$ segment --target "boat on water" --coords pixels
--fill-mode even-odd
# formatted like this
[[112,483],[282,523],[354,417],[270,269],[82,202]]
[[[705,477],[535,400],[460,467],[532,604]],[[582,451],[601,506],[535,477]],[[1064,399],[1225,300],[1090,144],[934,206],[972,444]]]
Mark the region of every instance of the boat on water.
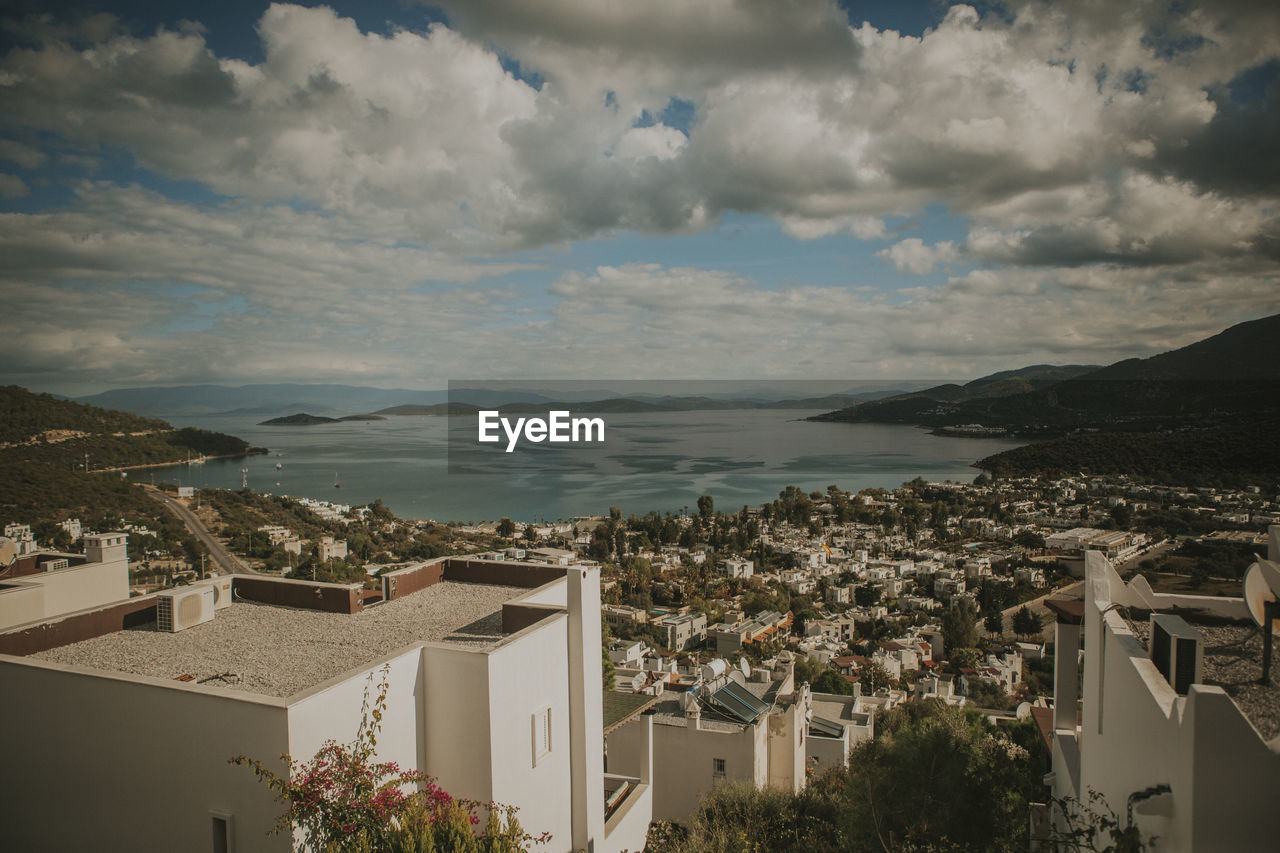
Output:
[[334,488],[341,488],[341,484],[339,480],[337,472],[335,472]]
[[283,467],[282,463],[277,463],[275,464],[275,468],[277,471],[282,469]]

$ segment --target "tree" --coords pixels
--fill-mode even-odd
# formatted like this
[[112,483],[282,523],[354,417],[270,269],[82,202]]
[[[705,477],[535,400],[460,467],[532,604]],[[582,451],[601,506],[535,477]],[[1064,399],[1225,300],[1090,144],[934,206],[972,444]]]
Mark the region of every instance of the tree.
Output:
[[833,670],[828,669],[821,673],[811,685],[813,692],[838,695],[852,695],[852,685],[841,675]]
[[1003,634],[1003,614],[998,610],[990,610],[984,617],[983,621],[985,629],[991,634],[999,636]]
[[1015,612],[1012,622],[1013,630],[1016,635],[1029,637],[1041,633],[1042,627],[1041,620],[1024,605]]
[[865,694],[871,694],[880,689],[886,689],[892,686],[892,677],[886,669],[880,663],[873,661],[863,666],[859,671],[858,678]]
[[1110,509],[1110,517],[1119,528],[1125,528],[1129,526],[1132,520],[1132,509],[1126,504],[1119,504]]
[[957,599],[945,612],[942,621],[942,632],[945,649],[950,650],[977,646],[978,636],[976,627],[977,619],[977,610],[974,604],[966,598]]
[[496,530],[499,536],[506,538],[511,538],[515,532],[515,524],[509,517],[503,517],[498,523]]
[[615,666],[609,655],[607,648],[602,645],[602,673],[603,689],[607,691],[615,689],[615,681],[616,673]]
[[700,517],[705,521],[711,519],[714,513],[714,502],[713,497],[709,494],[703,494],[697,500],[697,506]]
[[869,583],[865,583],[855,587],[854,592],[855,603],[860,606],[865,607],[870,607],[878,604],[881,598],[882,592],[881,588]]

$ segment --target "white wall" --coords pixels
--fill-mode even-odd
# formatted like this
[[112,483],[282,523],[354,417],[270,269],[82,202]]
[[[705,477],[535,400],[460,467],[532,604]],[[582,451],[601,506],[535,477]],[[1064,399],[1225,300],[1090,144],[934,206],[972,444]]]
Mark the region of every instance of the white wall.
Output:
[[805,781],[805,761],[807,734],[805,730],[805,712],[808,706],[806,690],[794,705],[776,710],[767,715],[769,765],[768,770],[768,785],[795,793],[802,789]]
[[45,610],[43,584],[23,583],[24,578],[11,581],[5,581],[0,589],[0,631],[5,629],[43,618]]
[[[1187,697],[1179,697],[1149,659],[1145,650],[1117,612],[1107,609],[1116,596],[1128,592],[1108,564],[1091,559],[1086,584],[1084,637],[1083,716],[1079,736],[1079,797],[1095,789],[1123,819],[1129,795],[1158,783],[1172,787],[1163,814],[1144,814],[1147,808],[1139,806],[1135,821],[1145,835],[1158,837],[1161,851],[1224,850],[1273,850],[1280,833],[1280,811],[1273,806],[1280,797],[1280,754],[1266,743],[1221,688],[1195,684]],[[1069,761],[1070,738],[1062,731],[1055,746],[1055,787],[1063,794]]]
[[487,655],[452,645],[437,643],[423,646],[423,663],[425,714],[424,744],[425,772],[440,779],[454,796],[486,802],[493,799],[490,771],[493,763],[490,752],[489,685]]
[[119,676],[0,655],[0,695],[6,696],[4,749],[0,751],[0,817],[5,849],[27,851],[86,850],[127,853],[145,850],[211,851],[211,808],[233,813],[234,851],[290,851],[290,835],[267,835],[282,809],[248,768],[227,764],[230,757],[244,754],[270,764],[289,747],[286,714],[281,700],[233,695],[216,688],[174,684],[138,676]]
[[685,726],[653,725],[653,758],[654,820],[673,820],[687,823],[696,811],[700,795],[713,789],[720,781],[713,776],[713,758],[723,758],[726,763],[725,780],[742,782],[762,788],[766,782],[768,766],[766,724],[762,722],[737,732],[724,732],[703,728],[695,731]]
[[556,580],[548,583],[514,599],[523,604],[538,604],[567,607],[567,584],[562,580]]
[[377,737],[376,762],[398,762],[402,769],[422,769],[425,757],[419,732],[424,729],[423,695],[424,689],[420,646],[415,646],[346,678],[334,679],[288,700],[289,753],[297,760],[309,760],[329,738],[345,744],[353,741],[359,731],[366,694],[371,708],[382,680],[384,663],[387,668],[388,691],[382,723]]
[[[507,643],[488,655],[489,725],[492,742],[491,769],[493,778],[492,799],[499,803],[518,806],[521,825],[534,836],[548,831],[553,835],[546,851],[571,850],[570,759],[570,702],[566,687],[570,674],[566,652],[568,618],[558,614],[531,627],[514,642]],[[532,715],[549,706],[552,730],[550,751],[534,764]]]
[[[4,582],[12,588],[0,590],[0,629],[100,606],[129,598],[127,560],[119,559],[103,563],[92,563],[25,576]],[[27,592],[32,586],[38,588],[36,593]]]

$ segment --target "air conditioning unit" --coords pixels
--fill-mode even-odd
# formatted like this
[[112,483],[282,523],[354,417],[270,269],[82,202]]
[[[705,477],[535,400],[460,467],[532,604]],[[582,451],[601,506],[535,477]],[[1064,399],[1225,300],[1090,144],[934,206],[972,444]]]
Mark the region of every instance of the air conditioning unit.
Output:
[[233,575],[222,575],[213,577],[192,585],[195,586],[210,586],[214,591],[214,610],[220,610],[231,606],[233,599]]
[[1203,662],[1203,642],[1200,634],[1182,618],[1176,615],[1153,613],[1150,617],[1149,653],[1151,659],[1157,668],[1179,695],[1186,695],[1191,685],[1201,681]]
[[210,585],[205,585],[160,593],[157,597],[157,627],[158,631],[175,632],[210,621],[214,618],[214,607],[215,591]]

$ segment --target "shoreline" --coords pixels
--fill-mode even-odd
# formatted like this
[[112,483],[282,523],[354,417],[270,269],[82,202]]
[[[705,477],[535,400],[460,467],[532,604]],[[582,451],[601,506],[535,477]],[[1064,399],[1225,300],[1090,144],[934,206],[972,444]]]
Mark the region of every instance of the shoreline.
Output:
[[[122,466],[108,467],[93,469],[90,473],[118,472],[123,471],[170,467],[189,464],[187,460],[178,460],[173,461]],[[206,455],[202,456],[203,460],[242,458],[259,455],[269,455],[269,450],[260,448],[261,452],[257,453],[252,452],[229,454]]]

